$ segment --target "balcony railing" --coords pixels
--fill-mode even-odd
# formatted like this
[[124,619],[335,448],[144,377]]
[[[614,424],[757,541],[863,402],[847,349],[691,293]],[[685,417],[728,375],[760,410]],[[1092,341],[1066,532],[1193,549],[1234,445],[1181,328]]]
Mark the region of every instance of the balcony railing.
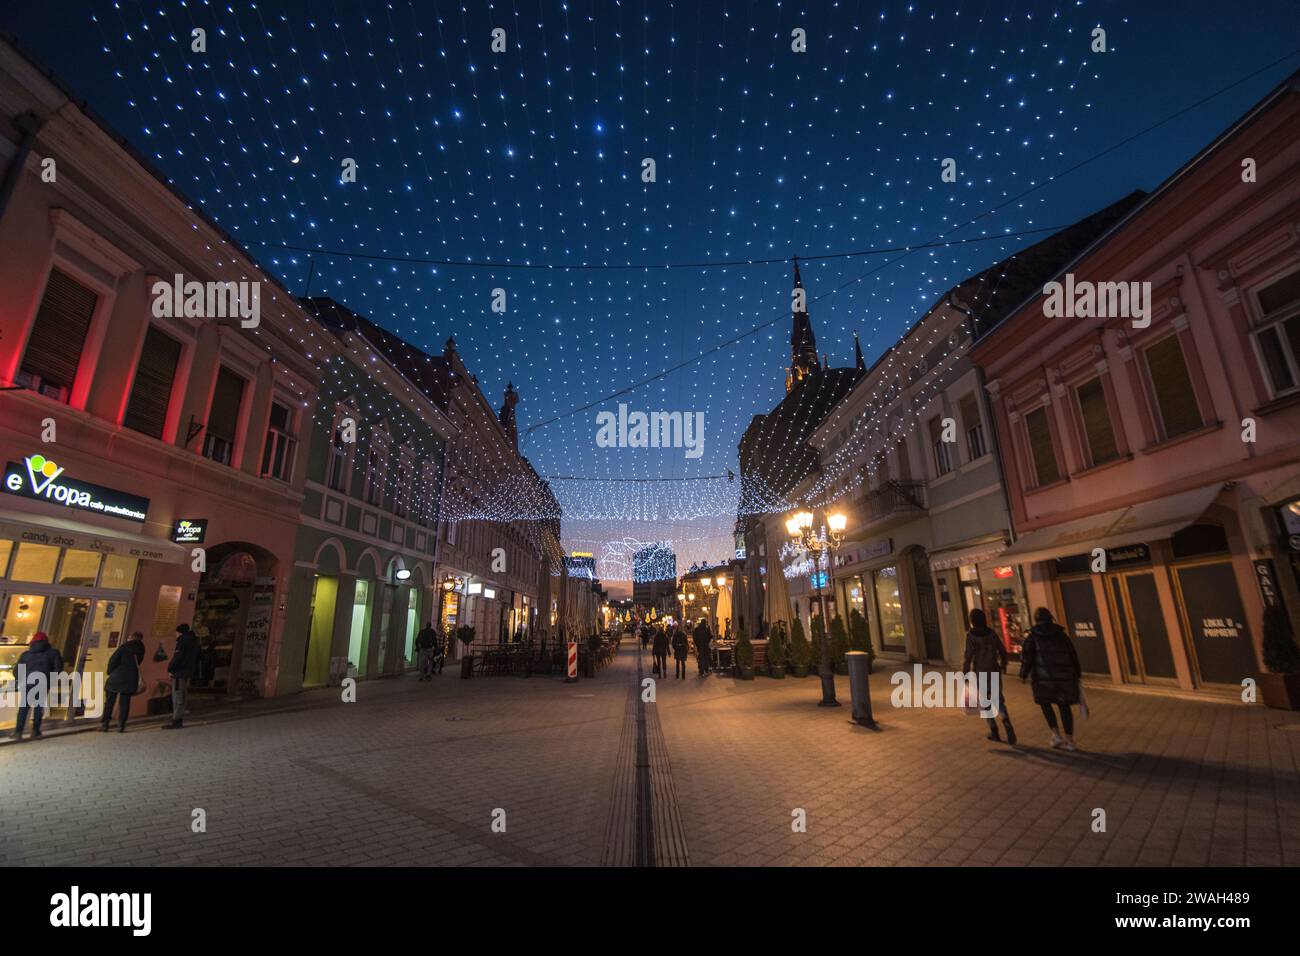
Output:
[[857,500],[856,506],[863,528],[879,529],[903,523],[927,512],[926,483],[922,481],[908,481],[888,480],[880,487],[870,491]]

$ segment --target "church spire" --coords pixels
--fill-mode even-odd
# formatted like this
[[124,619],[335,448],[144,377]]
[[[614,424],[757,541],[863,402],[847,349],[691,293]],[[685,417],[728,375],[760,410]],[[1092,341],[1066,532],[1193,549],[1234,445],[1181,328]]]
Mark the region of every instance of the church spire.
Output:
[[866,368],[859,338],[857,330],[854,331],[855,353],[855,367],[860,372],[865,372]]
[[806,293],[802,281],[797,257],[793,259],[794,273],[794,285],[792,303],[791,365],[787,375],[787,393],[819,369],[819,363],[816,342],[806,304]]

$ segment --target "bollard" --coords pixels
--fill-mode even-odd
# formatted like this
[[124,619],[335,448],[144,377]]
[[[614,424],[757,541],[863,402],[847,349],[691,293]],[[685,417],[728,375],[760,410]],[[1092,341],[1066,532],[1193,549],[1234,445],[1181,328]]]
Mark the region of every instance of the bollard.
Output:
[[870,661],[868,653],[861,651],[849,651],[846,655],[849,676],[852,720],[861,725],[874,728],[876,724],[873,717],[868,676]]
[[565,681],[567,683],[577,682],[578,678],[578,646],[576,642],[570,641],[567,645],[567,669]]

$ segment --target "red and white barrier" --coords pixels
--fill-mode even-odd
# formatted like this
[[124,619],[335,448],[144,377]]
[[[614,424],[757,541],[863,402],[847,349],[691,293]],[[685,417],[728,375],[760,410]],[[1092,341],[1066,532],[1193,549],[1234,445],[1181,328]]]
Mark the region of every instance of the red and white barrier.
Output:
[[576,682],[578,679],[578,642],[570,641],[567,646],[567,667],[566,682]]

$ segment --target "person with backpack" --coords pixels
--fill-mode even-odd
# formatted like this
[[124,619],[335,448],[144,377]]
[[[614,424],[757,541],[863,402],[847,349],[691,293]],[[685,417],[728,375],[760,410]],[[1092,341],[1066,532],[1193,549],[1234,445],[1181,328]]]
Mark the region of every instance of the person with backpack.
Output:
[[172,679],[172,719],[170,723],[163,725],[163,729],[179,729],[183,727],[183,717],[185,712],[189,687],[192,680],[197,676],[200,660],[201,649],[198,637],[191,629],[189,624],[182,623],[176,626],[177,639],[174,651],[168,667],[168,672]]
[[[970,629],[967,634],[962,670],[966,674],[975,673],[976,686],[988,693],[997,681],[997,713],[993,716],[984,718],[988,727],[988,740],[1000,741],[996,717],[1000,714],[1005,727],[1008,743],[1013,746],[1018,742],[1002,692],[1001,681],[1006,668],[1007,656],[1002,641],[993,630],[988,627],[985,612],[980,608],[974,608],[969,612]],[[981,699],[981,706],[994,703],[991,699],[986,701]]]
[[22,696],[17,711],[13,739],[21,742],[29,713],[32,717],[32,739],[39,739],[43,736],[41,730],[45,710],[49,703],[53,675],[63,670],[63,660],[59,651],[51,645],[45,632],[38,631],[32,636],[27,650],[18,657],[15,673],[18,679],[18,690]]
[[118,733],[125,733],[132,699],[140,691],[141,674],[140,667],[145,655],[143,632],[136,631],[115,650],[109,659],[106,670],[105,690],[106,700],[100,723],[100,732],[108,732],[115,704],[120,702],[118,726]]
[[[1079,683],[1081,669],[1077,653],[1066,631],[1055,622],[1049,609],[1041,607],[1035,611],[1035,624],[1022,644],[1020,679],[1032,681],[1034,702],[1039,704],[1051,732],[1051,746],[1073,752],[1077,749],[1073,740],[1073,716],[1070,707],[1080,701]],[[1060,713],[1060,726],[1053,710],[1054,705]],[[1058,731],[1064,730],[1063,738]]]
[[675,678],[686,679],[686,664],[689,652],[689,641],[683,628],[679,624],[675,626],[671,642],[675,663]]

